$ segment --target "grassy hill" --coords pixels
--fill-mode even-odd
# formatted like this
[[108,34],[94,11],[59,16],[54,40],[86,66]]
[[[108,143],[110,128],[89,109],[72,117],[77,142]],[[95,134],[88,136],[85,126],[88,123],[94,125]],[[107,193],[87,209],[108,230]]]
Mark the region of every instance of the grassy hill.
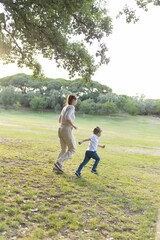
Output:
[[105,149],[97,149],[101,158],[98,169],[100,175],[96,176],[90,172],[93,163],[92,159],[82,172],[82,178],[78,179],[74,173],[82,160],[88,144],[87,143],[77,146],[77,150],[72,160],[67,161],[65,165],[65,174],[57,174],[52,172],[53,163],[56,159],[60,147],[57,135],[58,121],[58,115],[51,113],[42,113],[10,111],[0,110],[0,160],[0,239],[36,240],[41,239],[50,240],[52,239],[57,240],[61,239],[70,240],[92,240],[121,239],[144,240],[155,239],[155,232],[159,203],[160,182],[159,178],[160,174],[160,121],[151,117],[138,116],[134,117],[126,115],[104,116],[94,116],[90,115],[86,116],[76,115],[76,125],[80,128],[74,132],[77,141],[91,136],[93,127],[98,125],[104,130],[98,143],[107,145]]

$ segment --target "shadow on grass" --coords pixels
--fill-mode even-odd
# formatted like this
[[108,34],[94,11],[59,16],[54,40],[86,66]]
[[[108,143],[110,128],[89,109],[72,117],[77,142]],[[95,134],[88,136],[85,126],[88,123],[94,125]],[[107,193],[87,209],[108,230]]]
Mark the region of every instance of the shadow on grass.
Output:
[[[69,183],[74,184],[76,186],[80,187],[79,191],[80,190],[81,191],[82,190],[83,192],[85,188],[85,191],[95,193],[100,192],[106,192],[106,187],[108,186],[102,186],[99,182],[95,183],[96,181],[96,179],[91,179],[93,178],[88,179],[84,178],[85,177],[79,178],[76,176],[71,175],[67,173],[55,173],[57,172],[53,173],[59,176],[59,177],[64,179],[65,180]],[[100,176],[95,176],[95,178],[100,178]],[[101,180],[103,181],[102,178]]]

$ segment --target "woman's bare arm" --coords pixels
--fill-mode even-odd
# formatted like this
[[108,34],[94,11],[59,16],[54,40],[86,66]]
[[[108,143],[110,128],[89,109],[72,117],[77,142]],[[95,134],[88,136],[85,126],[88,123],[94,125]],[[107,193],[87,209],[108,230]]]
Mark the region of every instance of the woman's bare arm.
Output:
[[79,128],[73,124],[71,120],[67,119],[66,121],[75,129]]
[[61,118],[62,120],[61,114],[59,118],[59,123],[61,123]]

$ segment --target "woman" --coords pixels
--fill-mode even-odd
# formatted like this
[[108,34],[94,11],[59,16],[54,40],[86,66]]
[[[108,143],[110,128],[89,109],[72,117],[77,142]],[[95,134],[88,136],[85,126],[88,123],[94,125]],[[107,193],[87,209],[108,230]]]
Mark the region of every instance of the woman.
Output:
[[61,124],[60,128],[58,130],[58,135],[60,140],[61,150],[57,158],[56,163],[54,163],[55,167],[60,171],[63,172],[63,168],[64,162],[68,159],[72,157],[75,152],[76,148],[76,142],[73,135],[72,130],[78,128],[74,125],[75,115],[75,106],[77,102],[77,97],[73,95],[69,95],[67,98],[66,106],[62,109],[59,119],[59,123]]

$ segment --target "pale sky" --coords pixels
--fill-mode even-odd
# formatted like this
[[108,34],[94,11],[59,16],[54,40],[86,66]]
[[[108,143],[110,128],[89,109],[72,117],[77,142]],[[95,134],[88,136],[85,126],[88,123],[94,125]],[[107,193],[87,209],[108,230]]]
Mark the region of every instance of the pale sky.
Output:
[[[109,13],[113,20],[113,33],[107,38],[106,42],[109,49],[108,55],[110,58],[110,63],[99,68],[93,78],[93,80],[97,81],[110,87],[116,94],[124,94],[132,96],[144,94],[148,98],[160,98],[159,84],[160,76],[159,66],[160,60],[160,32],[159,28],[160,18],[160,7],[150,6],[148,13],[141,10],[137,11],[137,15],[140,16],[140,21],[135,24],[126,24],[124,17],[116,20],[116,16],[119,10],[127,3],[133,3],[134,0],[108,0],[107,8],[109,9]],[[46,77],[53,78],[64,78],[69,79],[67,71],[56,67],[55,61],[50,61],[46,59],[39,58]],[[19,68],[14,64],[4,65],[0,61],[0,78],[10,75],[21,73],[32,74],[31,70],[24,68]]]

